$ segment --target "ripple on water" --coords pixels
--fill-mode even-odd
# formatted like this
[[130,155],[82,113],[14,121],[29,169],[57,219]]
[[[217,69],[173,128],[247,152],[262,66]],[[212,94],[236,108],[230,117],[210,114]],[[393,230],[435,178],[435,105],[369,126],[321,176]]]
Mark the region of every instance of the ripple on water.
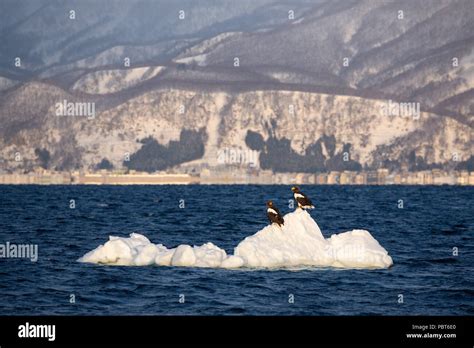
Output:
[[[357,227],[366,228],[388,250],[394,260],[394,266],[387,270],[339,270],[328,268],[301,268],[282,270],[241,270],[183,269],[168,267],[110,267],[77,263],[77,259],[112,235],[126,236],[133,232],[143,233],[155,242],[170,246],[212,241],[229,252],[246,236],[255,233],[267,223],[261,203],[271,196],[286,213],[288,186],[251,186],[179,187],[175,186],[97,187],[41,187],[34,186],[16,187],[1,185],[0,190],[0,241],[23,241],[39,244],[39,259],[36,264],[26,260],[0,260],[0,311],[18,314],[56,314],[85,315],[124,314],[249,315],[413,315],[473,315],[474,276],[471,268],[474,263],[474,253],[468,252],[473,245],[474,221],[466,208],[472,198],[473,188],[464,187],[373,187],[306,186],[305,193],[318,199],[318,208],[311,213],[317,220],[325,236]],[[186,198],[188,209],[179,209],[166,201],[169,196]],[[404,198],[407,205],[405,210],[387,202],[387,195]],[[63,204],[65,195],[76,198],[76,209],[72,210]],[[74,292],[79,306],[61,305]],[[396,300],[401,292],[410,306],[398,306]],[[460,257],[453,257],[451,247],[460,245]],[[177,302],[180,294],[186,295],[186,307]],[[290,292],[296,299],[294,306],[287,305]],[[217,192],[220,199],[219,207],[209,203],[214,201]],[[239,209],[235,209],[236,198],[239,202]]]

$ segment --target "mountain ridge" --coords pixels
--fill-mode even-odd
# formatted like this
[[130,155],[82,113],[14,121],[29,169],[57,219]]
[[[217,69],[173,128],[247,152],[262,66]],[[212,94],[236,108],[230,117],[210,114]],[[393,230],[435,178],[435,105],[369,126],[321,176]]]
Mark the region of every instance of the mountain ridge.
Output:
[[[211,1],[149,2],[133,0],[125,6],[109,1],[100,4],[72,2],[68,8],[56,1],[40,0],[38,5],[27,4],[15,9],[12,1],[3,2],[3,18],[10,17],[0,29],[0,74],[0,171],[13,172],[34,170],[41,167],[53,170],[93,170],[103,163],[124,170],[141,168],[198,172],[204,168],[219,170],[227,164],[218,163],[218,153],[229,149],[259,152],[255,170],[321,172],[338,169],[372,169],[387,168],[393,171],[439,168],[452,170],[472,158],[474,117],[474,46],[473,29],[474,3],[466,0],[398,1],[376,2],[368,0],[340,1],[300,1],[289,3],[282,0],[227,2],[227,10]],[[94,103],[94,118],[55,115],[55,105],[64,101],[74,103]],[[245,141],[250,131],[262,138],[263,147],[253,151]],[[391,104],[404,112],[420,111],[418,115],[392,115],[384,113]],[[180,134],[201,134],[193,143],[180,139]],[[23,65],[19,69],[11,63],[19,53]],[[77,19],[67,20],[68,11],[75,8]],[[183,161],[153,159],[175,155]],[[147,166],[145,153],[159,167]],[[36,33],[40,26],[48,26],[39,37]],[[328,138],[335,151],[327,152]],[[145,152],[143,139],[150,139]],[[124,159],[128,155],[135,159],[130,163]],[[179,20],[180,11],[184,11],[185,19]],[[244,171],[250,164],[239,163]],[[289,19],[290,11],[295,11],[294,19]],[[195,153],[194,146],[204,148]],[[57,40],[62,30],[65,36]]]

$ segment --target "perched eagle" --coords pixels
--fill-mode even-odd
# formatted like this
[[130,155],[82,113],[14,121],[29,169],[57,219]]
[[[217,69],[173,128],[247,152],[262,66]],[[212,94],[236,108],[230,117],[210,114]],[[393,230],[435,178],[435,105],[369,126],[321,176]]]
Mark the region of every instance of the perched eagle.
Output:
[[284,220],[279,210],[274,206],[272,201],[268,201],[266,205],[267,205],[267,216],[270,222],[278,224],[280,226],[284,224]]
[[294,194],[294,198],[298,204],[298,207],[302,209],[314,209],[314,206],[311,201],[306,195],[301,192],[297,186],[295,186],[291,188],[291,189]]

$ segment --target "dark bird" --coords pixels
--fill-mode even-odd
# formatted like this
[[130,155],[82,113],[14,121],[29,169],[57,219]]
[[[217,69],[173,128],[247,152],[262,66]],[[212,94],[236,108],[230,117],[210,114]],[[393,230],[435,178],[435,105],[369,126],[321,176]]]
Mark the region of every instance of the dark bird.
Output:
[[271,200],[267,202],[267,216],[270,222],[278,224],[280,226],[284,224],[284,220],[279,210],[274,206],[272,201]]
[[304,194],[303,194],[297,186],[295,186],[291,188],[291,189],[294,194],[294,198],[298,204],[298,207],[302,209],[314,209],[314,206],[309,198]]

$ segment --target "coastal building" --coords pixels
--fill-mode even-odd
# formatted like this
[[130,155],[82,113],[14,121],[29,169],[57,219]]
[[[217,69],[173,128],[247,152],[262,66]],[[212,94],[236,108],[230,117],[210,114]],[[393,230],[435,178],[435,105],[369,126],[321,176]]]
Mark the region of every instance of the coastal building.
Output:
[[328,175],[327,184],[339,184],[340,180],[340,173],[336,171],[331,171]]
[[474,172],[470,172],[469,178],[468,180],[468,184],[472,186],[474,186]]
[[148,184],[189,184],[199,182],[198,177],[194,177],[188,174],[148,173],[134,171],[128,174],[117,174],[95,173],[83,173],[73,179],[76,184],[94,184],[98,185],[102,184],[113,185]]
[[357,174],[356,172],[352,171],[343,171],[340,175],[340,182],[338,182],[342,185],[351,185],[355,183],[355,178]]
[[367,179],[366,184],[371,185],[377,185],[378,183],[378,175],[376,171],[368,171],[367,174]]
[[366,185],[367,183],[367,174],[364,172],[360,172],[362,173],[357,173],[355,177],[355,182],[353,182],[357,185]]
[[387,169],[381,168],[377,170],[377,184],[380,185],[385,185],[386,181],[387,178],[389,174],[389,170]]
[[440,171],[436,171],[436,176],[433,176],[433,184],[438,185],[453,185],[457,183],[456,173],[449,173],[444,171],[438,170]]
[[460,174],[458,171],[457,180],[457,184],[462,185],[468,185],[469,183],[469,172],[465,171],[461,171]]
[[40,169],[27,173],[11,173],[6,172],[0,173],[0,184],[38,184],[42,185],[57,184],[91,184],[98,185],[163,184],[275,184],[293,185],[297,184],[340,185],[445,185],[474,185],[474,172],[462,171],[455,171],[449,172],[438,169],[416,172],[403,172],[391,173],[386,169],[380,169],[376,171],[363,171],[359,172],[351,171],[332,171],[328,173],[275,173],[270,170],[257,170],[253,168],[233,168],[229,166],[224,166],[216,168],[210,168],[203,166],[198,173],[182,173],[174,171],[149,173],[132,170],[128,172],[102,170],[94,172],[81,171],[63,172],[58,172]]
[[316,175],[316,184],[324,185],[327,184],[328,178],[328,174],[326,173],[321,173]]

